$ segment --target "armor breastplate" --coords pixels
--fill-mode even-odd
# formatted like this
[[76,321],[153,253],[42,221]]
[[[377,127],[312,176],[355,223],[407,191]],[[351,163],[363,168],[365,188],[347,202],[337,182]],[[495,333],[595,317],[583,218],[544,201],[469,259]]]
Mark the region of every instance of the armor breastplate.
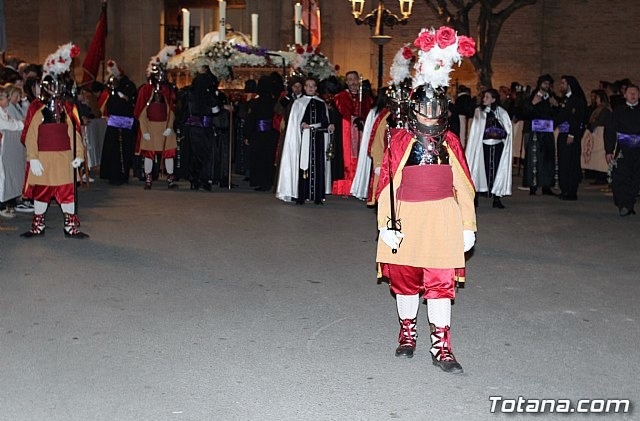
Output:
[[410,155],[406,163],[407,166],[418,165],[449,165],[449,155],[447,150],[443,143],[444,138],[440,139],[433,138],[429,138],[425,140],[426,145],[422,144],[420,139],[413,143]]

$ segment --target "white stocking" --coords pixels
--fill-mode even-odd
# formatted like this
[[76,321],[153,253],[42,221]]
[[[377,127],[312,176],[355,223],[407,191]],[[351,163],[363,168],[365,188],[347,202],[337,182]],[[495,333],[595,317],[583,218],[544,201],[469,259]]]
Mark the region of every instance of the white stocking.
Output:
[[75,203],[73,202],[69,202],[71,203],[63,203],[60,205],[63,212],[69,214],[75,214]]
[[144,170],[145,174],[149,174],[152,173],[153,167],[153,160],[152,160],[149,158],[145,157],[144,160]]
[[48,207],[48,203],[35,200],[34,201],[34,214],[39,215],[44,215],[46,212]]
[[427,299],[427,305],[429,322],[437,327],[441,327],[450,326],[451,314],[451,299],[447,298],[441,298],[437,299]]
[[174,170],[174,159],[172,158],[166,158],[165,161],[165,169],[168,175],[169,173],[169,175],[173,174]]
[[401,320],[405,320],[407,319],[411,320],[416,318],[417,316],[419,305],[419,294],[411,295],[404,295],[396,294],[396,303],[397,307],[398,315]]

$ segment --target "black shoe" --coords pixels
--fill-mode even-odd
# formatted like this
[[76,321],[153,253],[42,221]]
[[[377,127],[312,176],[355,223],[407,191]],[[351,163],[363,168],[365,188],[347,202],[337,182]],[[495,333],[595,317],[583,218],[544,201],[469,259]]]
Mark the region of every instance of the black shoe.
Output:
[[207,182],[202,185],[202,188],[207,191],[212,191],[212,184]]
[[633,210],[626,207],[621,207],[619,210],[619,215],[622,217],[628,216],[635,213]]
[[501,209],[505,209],[505,207],[502,203],[499,197],[495,196],[493,202],[493,208]]
[[322,200],[315,200],[314,203],[316,205],[323,205],[323,204]]
[[41,237],[45,235],[45,231],[44,229],[38,233],[31,231],[32,230],[20,234],[20,237],[27,238],[35,237],[39,236]]
[[558,196],[550,189],[552,188],[547,187],[543,187],[542,189],[542,193],[543,195],[552,196]]
[[463,373],[463,370],[460,364],[454,359],[450,361],[440,361],[431,353],[432,361],[433,365],[438,367],[442,370],[446,372],[456,374]]
[[534,196],[536,195],[537,188],[533,187],[532,186],[529,190],[529,195]]
[[89,237],[89,235],[79,231],[74,232],[76,233],[70,233],[66,231],[68,230],[63,230],[64,232],[65,237],[70,238],[80,239],[84,239]]
[[412,358],[414,354],[415,348],[415,346],[411,347],[412,346],[406,346],[400,345],[395,351],[395,356],[397,357],[401,357]]
[[190,190],[198,190],[200,188],[200,184],[197,182],[193,182],[193,180],[190,184]]
[[577,194],[564,194],[560,196],[560,199],[566,201],[577,201]]
[[297,199],[296,201],[296,205],[304,205],[305,203],[306,202],[302,199]]

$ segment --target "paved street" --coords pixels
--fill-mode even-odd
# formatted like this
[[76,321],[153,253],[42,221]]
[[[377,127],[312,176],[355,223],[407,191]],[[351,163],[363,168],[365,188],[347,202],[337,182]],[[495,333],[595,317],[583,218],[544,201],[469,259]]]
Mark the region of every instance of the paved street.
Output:
[[268,193],[255,192],[238,179],[239,189],[192,192],[184,181],[178,190],[168,191],[162,181],[146,192],[138,180],[117,189],[100,182],[80,191],[81,228],[92,237],[82,241],[63,238],[61,209],[54,205],[48,212],[45,238],[22,239],[17,235],[30,227],[31,216],[22,215],[1,224],[17,226],[17,232],[0,231],[0,420],[15,421],[393,420],[594,419],[584,414],[555,415],[491,414],[489,395],[513,399],[631,399],[633,413],[604,415],[597,419],[637,419],[640,402],[638,386],[640,330],[640,215],[620,218],[611,200],[596,187],[582,184],[577,203],[517,190],[503,201],[507,210],[492,209],[490,199],[480,198],[477,244],[468,264],[466,288],[460,290],[454,306],[452,326],[453,349],[465,372],[461,375],[446,374],[430,364],[425,305],[420,308],[418,348],[413,360],[394,358],[398,328],[394,301],[386,285],[375,284],[375,214],[354,198],[329,197],[324,206],[283,204]]

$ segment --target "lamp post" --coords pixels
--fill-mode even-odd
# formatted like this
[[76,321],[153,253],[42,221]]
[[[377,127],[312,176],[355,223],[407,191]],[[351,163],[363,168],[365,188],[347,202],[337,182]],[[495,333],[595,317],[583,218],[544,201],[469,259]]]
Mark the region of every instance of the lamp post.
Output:
[[365,0],[350,0],[352,7],[352,12],[356,25],[366,24],[371,28],[375,28],[374,34],[370,38],[378,47],[378,89],[382,87],[383,69],[383,47],[393,38],[388,35],[384,35],[384,25],[393,28],[397,24],[406,25],[411,14],[414,0],[399,0],[401,18],[389,11],[384,5],[383,1],[379,0],[377,8],[362,17]]

